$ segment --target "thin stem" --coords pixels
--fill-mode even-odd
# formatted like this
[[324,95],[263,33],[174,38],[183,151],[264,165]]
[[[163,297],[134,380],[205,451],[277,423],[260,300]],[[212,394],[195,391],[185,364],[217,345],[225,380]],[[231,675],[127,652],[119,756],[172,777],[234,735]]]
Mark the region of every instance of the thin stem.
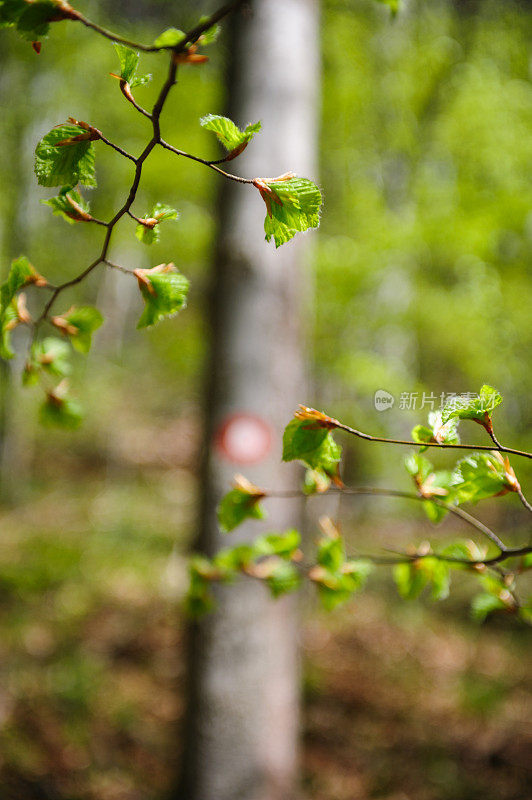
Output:
[[71,9],[71,14],[70,19],[77,21],[113,42],[119,43],[144,52],[159,52],[165,50],[172,50],[175,52],[182,52],[188,44],[195,42],[201,35],[224,17],[236,10],[245,0],[237,0],[235,2],[225,5],[203,22],[188,32],[178,45],[172,46],[163,46],[147,45],[130,40],[120,36],[98,24],[91,21],[76,9]]
[[136,157],[129,153],[119,146],[107,139],[104,135],[99,132],[101,141],[112,148],[123,156],[129,159],[135,163],[137,162]]
[[[420,447],[420,443],[410,440],[405,440],[393,439],[382,437],[376,437],[353,428],[340,422],[336,422],[335,427],[359,438],[369,441],[415,447]],[[423,442],[423,447],[432,447],[444,449],[459,450],[494,451],[493,447],[485,445],[457,444],[442,443],[436,442]],[[496,449],[502,452],[527,458],[532,459],[532,453],[498,445]]]
[[133,270],[127,268],[121,265],[115,263],[106,258],[103,262],[106,266],[120,271],[125,274],[131,275],[135,276]]
[[226,178],[230,179],[230,180],[244,184],[253,184],[253,179],[243,178],[227,172],[216,166],[216,162],[209,161],[193,155],[178,149],[166,142],[166,141],[162,139],[158,142],[163,148],[168,150],[177,155],[193,160],[206,166],[212,169]]
[[532,513],[532,506],[526,498],[523,493],[521,487],[519,487],[516,491],[522,504],[528,511]]

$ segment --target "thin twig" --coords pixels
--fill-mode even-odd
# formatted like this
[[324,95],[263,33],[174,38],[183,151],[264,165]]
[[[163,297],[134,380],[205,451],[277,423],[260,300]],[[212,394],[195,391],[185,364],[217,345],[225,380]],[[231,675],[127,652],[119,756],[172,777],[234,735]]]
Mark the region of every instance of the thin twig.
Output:
[[[421,443],[410,440],[405,440],[393,439],[382,437],[376,437],[353,428],[345,424],[335,421],[335,427],[359,438],[369,441],[415,447],[432,447],[444,449],[459,450],[494,451],[495,447],[484,445],[460,444],[456,444],[433,442],[425,442]],[[500,445],[495,448],[501,452],[532,459],[532,453],[511,448]]]
[[158,142],[163,148],[169,150],[175,154],[198,162],[212,169],[226,178],[244,184],[253,184],[253,179],[243,178],[227,172],[216,166],[216,162],[209,161],[176,148],[162,139]]

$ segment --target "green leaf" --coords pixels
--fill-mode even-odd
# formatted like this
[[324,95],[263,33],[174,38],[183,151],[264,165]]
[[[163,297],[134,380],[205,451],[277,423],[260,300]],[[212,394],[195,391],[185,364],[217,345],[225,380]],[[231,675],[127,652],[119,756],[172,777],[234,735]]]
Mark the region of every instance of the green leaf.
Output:
[[429,577],[425,570],[421,569],[422,560],[398,564],[394,567],[393,574],[399,594],[405,599],[414,599],[418,597],[428,583]]
[[345,562],[342,571],[334,570],[323,567],[317,567],[312,570],[312,580],[317,583],[318,594],[323,607],[329,611],[351,599],[353,595],[363,587],[371,569],[372,565],[366,561],[353,561]]
[[136,72],[140,55],[139,52],[127,46],[117,43],[113,43],[118,56],[120,64],[120,77],[128,83],[130,83]]
[[213,561],[214,566],[222,571],[223,579],[227,580],[230,576],[230,574],[240,570],[252,563],[254,556],[254,549],[251,545],[241,544],[229,548],[225,548],[217,553]]
[[0,335],[0,357],[4,359],[8,360],[14,357],[14,353],[11,348],[10,339],[10,334],[13,327],[17,324],[18,318],[17,304],[15,298],[13,298],[7,307],[2,309],[2,314],[0,318]]
[[474,502],[508,491],[515,491],[515,474],[507,462],[497,453],[474,453],[467,456],[458,462],[452,474],[451,485],[459,503]]
[[141,76],[136,75],[139,58],[139,52],[125,45],[113,43],[118,56],[120,64],[120,78],[132,87],[144,85],[150,81],[152,76],[149,74]]
[[296,567],[292,564],[281,559],[276,561],[275,565],[270,571],[265,581],[270,590],[271,594],[275,598],[294,591],[299,588],[301,581],[300,575]]
[[[209,28],[200,36],[198,40],[198,44],[204,45],[208,45],[214,43],[217,39],[220,33],[221,29],[220,25],[214,24]],[[199,18],[198,24],[200,25],[208,21],[209,17],[204,15]]]
[[342,451],[341,446],[335,442],[331,431],[324,427],[320,427],[318,422],[308,419],[295,418],[289,423],[284,432],[283,439],[283,461],[299,460],[312,469],[321,471],[334,479],[338,477],[338,464],[340,460]]
[[[445,547],[440,551],[441,555],[456,558],[479,562],[486,558],[487,552],[487,548],[481,547],[471,540],[466,541],[459,541],[451,543]],[[450,568],[463,568],[470,569],[467,565],[449,563]]]
[[84,416],[83,409],[77,401],[65,396],[60,396],[54,393],[49,393],[40,408],[40,420],[43,425],[57,427],[72,430],[76,429],[81,425]]
[[173,317],[181,310],[186,307],[186,299],[190,282],[176,269],[175,264],[167,264],[156,267],[150,270],[135,270],[141,292],[145,301],[145,307],[136,328],[139,329],[153,325],[163,319]]
[[92,334],[103,324],[103,318],[100,312],[95,308],[91,306],[84,306],[80,307],[74,307],[62,316],[53,318],[53,323],[69,336],[72,344],[74,348],[83,353],[88,353],[90,349],[92,341]]
[[255,133],[259,132],[261,128],[261,123],[248,124],[243,131],[233,122],[228,118],[224,116],[209,114],[200,119],[200,125],[206,129],[215,133],[218,139],[227,151],[235,155],[241,152],[253,137]]
[[[421,444],[433,442],[449,444],[459,444],[460,440],[457,430],[459,420],[456,418],[449,419],[446,424],[442,424],[442,412],[430,412],[428,416],[429,426],[419,425],[415,426],[412,431],[412,436],[413,440]],[[427,449],[421,448],[420,453]]]
[[45,279],[40,276],[25,256],[20,256],[11,263],[10,270],[6,279],[0,288],[0,316],[9,305],[18,291],[29,284],[35,284],[39,286],[47,285]]
[[48,0],[40,0],[36,2],[24,2],[24,0],[9,0],[0,5],[0,26],[7,24],[16,24],[19,34],[24,38],[30,41],[35,41],[43,38],[48,34],[50,22],[57,21],[61,11],[57,4]]
[[317,551],[317,563],[332,572],[338,572],[343,566],[346,560],[344,544],[342,537],[338,535],[334,537],[326,535],[320,538],[318,542]]
[[36,342],[31,349],[30,359],[26,365],[23,377],[23,382],[27,385],[37,382],[39,372],[42,371],[56,377],[64,377],[71,373],[70,357],[71,351],[69,345],[56,337],[48,337],[43,340]]
[[41,203],[52,208],[53,214],[63,217],[70,225],[80,221],[88,221],[92,218],[89,212],[90,206],[88,202],[74,189],[67,187],[63,187],[58,196],[45,200],[41,200]]
[[292,239],[295,234],[319,226],[319,216],[322,199],[321,193],[317,185],[310,180],[291,175],[285,179],[262,180],[258,179],[255,183],[266,203],[267,212],[264,223],[265,237],[268,243],[273,236],[276,248]]
[[0,27],[12,26],[16,24],[21,14],[27,7],[25,0],[3,0],[0,4]]
[[223,533],[228,533],[238,526],[247,518],[260,519],[265,518],[265,513],[258,503],[264,498],[265,493],[241,476],[237,476],[233,487],[222,499],[217,510],[217,515],[220,528]]
[[418,485],[423,483],[433,471],[433,464],[425,457],[413,452],[405,457],[404,462],[406,469],[415,480]]
[[40,140],[35,151],[35,172],[39,184],[45,186],[67,186],[71,187],[79,183],[92,187],[96,186],[95,171],[95,157],[93,143],[87,139],[69,144],[61,145],[59,143],[72,137],[88,133],[85,129],[72,123],[65,123],[53,129]]
[[459,395],[452,398],[447,402],[442,411],[442,419],[443,425],[453,418],[475,420],[484,425],[490,418],[496,407],[500,405],[502,401],[502,397],[498,391],[489,385],[482,385],[479,395]]
[[186,36],[184,32],[175,28],[169,28],[158,36],[154,43],[155,47],[173,47],[180,43]]
[[301,543],[301,535],[296,529],[290,529],[282,533],[269,533],[257,538],[253,545],[253,550],[256,557],[270,556],[275,555],[285,559],[290,560],[298,549]]
[[474,596],[471,602],[471,615],[474,620],[478,622],[482,622],[491,614],[497,611],[506,610],[507,607],[505,603],[496,596],[490,593],[482,593]]
[[303,490],[306,495],[319,494],[326,492],[329,488],[331,483],[331,478],[321,469],[306,469]]
[[164,221],[171,221],[179,219],[179,214],[177,210],[163,203],[156,203],[153,208],[151,213],[144,216],[143,219],[148,220],[150,224],[146,225],[141,223],[137,223],[135,234],[138,240],[147,245],[158,242],[160,237],[159,224]]

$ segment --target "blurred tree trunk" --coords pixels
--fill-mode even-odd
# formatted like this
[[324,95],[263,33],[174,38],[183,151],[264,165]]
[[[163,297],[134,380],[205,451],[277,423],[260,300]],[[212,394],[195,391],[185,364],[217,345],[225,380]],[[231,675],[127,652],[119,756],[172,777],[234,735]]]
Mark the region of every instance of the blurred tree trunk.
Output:
[[[278,250],[265,243],[262,223],[266,209],[256,189],[225,182],[220,199],[220,226],[212,290],[212,341],[207,392],[207,432],[202,489],[202,518],[198,547],[209,555],[231,542],[248,540],[258,534],[260,526],[245,525],[228,539],[219,534],[215,512],[217,502],[228,489],[235,472],[242,471],[259,486],[295,486],[293,467],[280,465],[282,431],[305,392],[303,347],[305,307],[308,303],[310,281],[307,240],[302,236]],[[178,797],[182,800],[290,800],[296,783],[299,686],[295,598],[272,601],[261,584],[244,579],[232,587],[217,587],[218,610],[192,627],[189,666],[190,683],[182,779]],[[264,128],[236,163],[240,174],[270,177],[292,170],[303,176],[316,176],[318,67],[318,6],[314,0],[257,0],[227,25],[231,29],[228,115],[241,125],[261,119]],[[221,427],[233,414],[255,414],[271,432],[271,444],[264,456],[253,465],[245,465],[236,457],[225,456],[214,444]],[[297,503],[268,500],[268,530],[283,530],[301,523],[301,509]]]

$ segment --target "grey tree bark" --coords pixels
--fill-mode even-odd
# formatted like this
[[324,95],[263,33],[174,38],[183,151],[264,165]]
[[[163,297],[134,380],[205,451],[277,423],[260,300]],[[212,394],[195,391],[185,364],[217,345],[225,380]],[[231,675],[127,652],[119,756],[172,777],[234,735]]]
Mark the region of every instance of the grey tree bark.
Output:
[[[225,183],[221,194],[220,227],[212,291],[212,343],[209,370],[200,549],[210,555],[225,545],[254,538],[261,530],[260,525],[246,525],[225,539],[218,531],[215,512],[216,504],[229,487],[235,472],[241,471],[260,486],[295,486],[294,469],[280,464],[282,430],[305,395],[303,309],[309,298],[309,238],[301,236],[277,251],[264,241],[262,223],[266,209],[256,189]],[[296,794],[299,687],[296,611],[293,597],[273,602],[262,585],[245,579],[232,587],[218,587],[218,610],[192,628],[189,667],[190,680],[182,781],[177,796],[183,800],[287,800]],[[235,164],[247,176],[272,177],[290,170],[302,176],[316,177],[317,97],[319,83],[318,4],[313,0],[254,0],[252,8],[227,23],[232,30],[228,114],[240,125],[262,119],[263,129]],[[271,446],[263,459],[248,466],[220,452],[215,443],[221,425],[234,414],[257,414],[272,434]],[[301,508],[290,502],[269,500],[267,530],[282,530],[301,523]]]

